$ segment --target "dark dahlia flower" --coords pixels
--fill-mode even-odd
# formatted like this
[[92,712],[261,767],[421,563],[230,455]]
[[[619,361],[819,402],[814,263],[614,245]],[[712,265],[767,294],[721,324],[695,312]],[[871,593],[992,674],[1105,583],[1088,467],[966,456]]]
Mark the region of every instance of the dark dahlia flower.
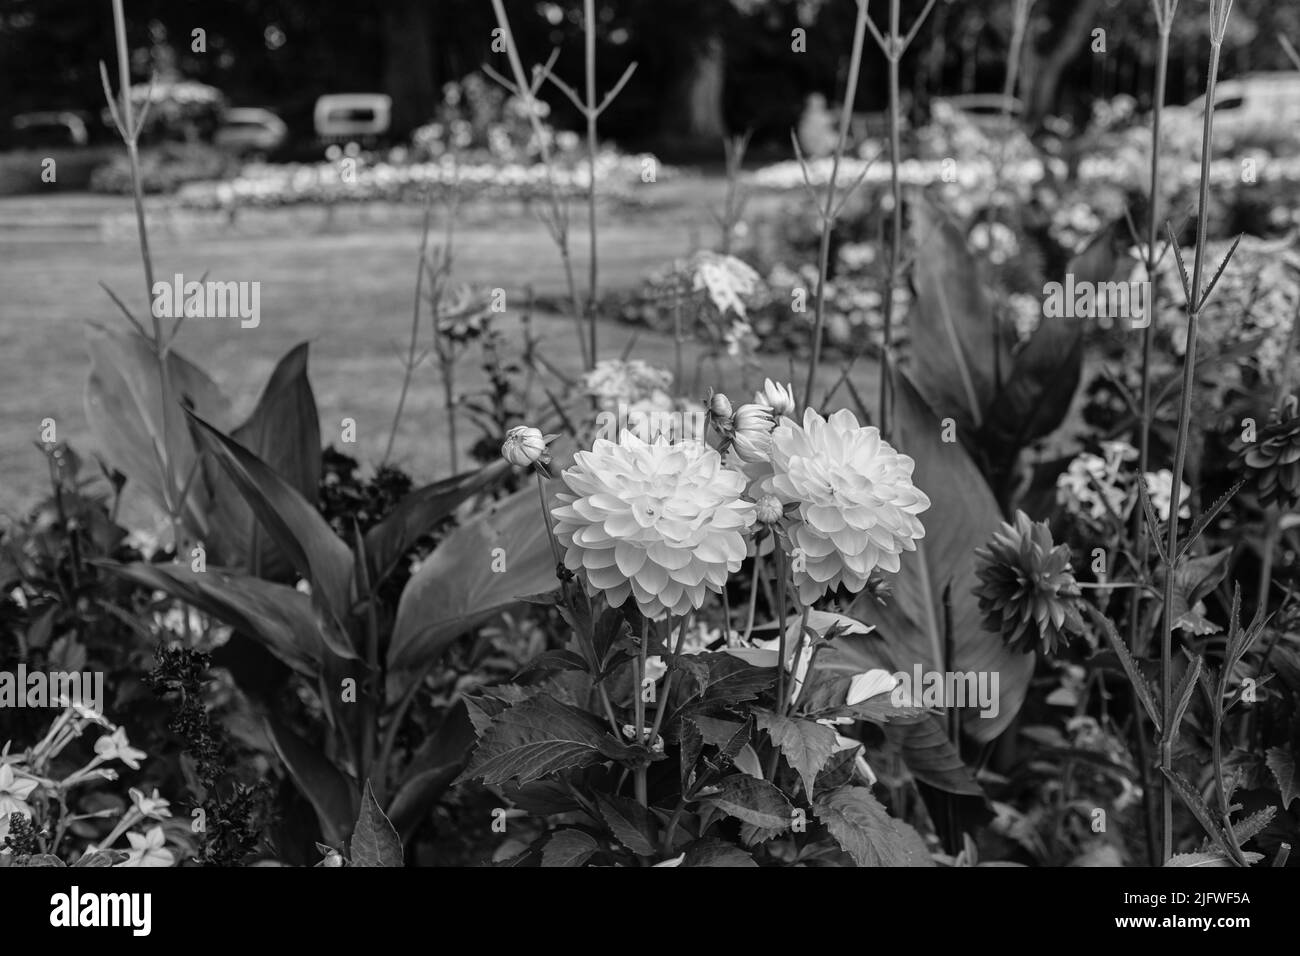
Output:
[[1275,408],[1270,415],[1270,423],[1261,430],[1256,442],[1242,445],[1239,455],[1239,460],[1248,476],[1257,489],[1261,503],[1265,505],[1276,503],[1279,507],[1288,508],[1300,500],[1300,414],[1296,414],[1296,406],[1293,402],[1285,406],[1285,411]]
[[1046,522],[1034,523],[1023,512],[1017,511],[1013,525],[1004,523],[986,546],[976,549],[978,586],[973,591],[978,597],[986,629],[1000,633],[1007,645],[1026,654],[1037,645],[1047,654],[1066,640],[1066,633],[1082,633],[1082,621],[1077,604],[1081,595],[1070,564],[1070,551],[1067,545],[1054,545]]

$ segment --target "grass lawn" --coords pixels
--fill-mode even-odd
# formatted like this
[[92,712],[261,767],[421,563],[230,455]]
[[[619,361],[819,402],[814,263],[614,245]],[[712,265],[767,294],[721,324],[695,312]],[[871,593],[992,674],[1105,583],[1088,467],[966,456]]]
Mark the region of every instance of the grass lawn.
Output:
[[[251,407],[277,359],[301,340],[311,342],[311,371],[326,443],[338,441],[340,419],[352,416],[359,425],[355,456],[372,465],[383,452],[401,379],[398,354],[409,336],[419,226],[411,210],[394,210],[390,224],[372,208],[363,221],[342,219],[328,230],[299,210],[290,228],[276,232],[243,224],[188,232],[168,227],[165,211],[152,235],[156,275],[261,282],[261,325],[242,330],[235,321],[190,319],[178,338],[178,349],[209,372],[242,410]],[[135,238],[98,228],[106,216],[117,222],[132,209],[127,198],[65,194],[0,199],[0,509],[12,512],[41,492],[46,482],[43,457],[32,446],[44,417],[56,418],[60,436],[85,453],[96,450],[83,413],[83,391],[89,365],[82,332],[88,321],[127,325],[98,283],[101,279],[146,317],[146,292]],[[599,263],[602,289],[633,288],[648,271],[716,237],[709,207],[721,195],[722,181],[692,178],[674,186],[665,200],[645,209],[601,211]],[[457,280],[505,288],[509,297],[531,285],[542,296],[565,290],[558,255],[541,223],[515,203],[501,211],[468,211],[456,234]],[[436,368],[428,363],[416,372],[393,458],[423,480],[445,473],[445,423]],[[636,333],[633,356],[671,368],[672,338],[609,321],[599,331],[602,357],[617,356]],[[570,317],[540,313],[534,320],[548,360],[570,373],[581,369]],[[572,244],[580,287],[586,287],[586,212],[574,206]],[[483,381],[470,354],[460,375],[469,390]],[[787,377],[787,360],[773,355],[765,371]],[[738,388],[739,372],[732,367],[721,387]],[[128,497],[126,518],[143,517]],[[508,314],[500,323],[509,334],[517,320]]]

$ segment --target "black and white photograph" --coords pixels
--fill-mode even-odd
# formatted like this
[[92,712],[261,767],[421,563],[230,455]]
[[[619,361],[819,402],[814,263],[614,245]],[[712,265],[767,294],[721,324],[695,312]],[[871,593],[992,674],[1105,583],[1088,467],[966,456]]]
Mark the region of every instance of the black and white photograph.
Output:
[[[1014,922],[1074,897],[1103,939],[1173,928],[1231,946],[1242,931],[1287,925],[1275,869],[1300,865],[1300,1],[1257,0],[0,0],[0,864],[12,889],[33,888],[17,930],[106,929],[102,940],[168,935],[166,895],[199,886],[272,919],[292,910],[327,942],[333,909],[427,885],[419,875],[244,874],[315,901],[282,908],[230,871],[252,868],[998,868],[980,876],[869,876],[863,886],[880,918],[929,898],[937,933],[961,934],[992,905]],[[481,875],[474,894],[523,889],[507,877]],[[443,919],[472,931],[441,896]]]

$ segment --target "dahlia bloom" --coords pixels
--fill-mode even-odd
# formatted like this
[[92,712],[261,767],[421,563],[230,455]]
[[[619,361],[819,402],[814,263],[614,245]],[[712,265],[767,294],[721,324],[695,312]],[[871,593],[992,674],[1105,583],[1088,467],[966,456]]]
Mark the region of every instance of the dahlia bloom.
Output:
[[873,569],[898,572],[900,552],[915,550],[915,541],[925,535],[917,515],[930,507],[930,499],[912,483],[913,461],[882,439],[877,427],[860,425],[850,410],[840,410],[827,419],[807,408],[801,427],[785,417],[774,431],[772,443],[772,477],[764,482],[764,491],[776,495],[782,503],[799,505],[786,528],[792,545],[797,550],[794,577],[801,601],[806,605],[842,585],[852,592],[863,590]]
[[553,509],[556,540],[564,547],[564,565],[582,580],[590,593],[603,592],[611,606],[621,606],[630,595],[647,618],[658,619],[667,614],[680,615],[702,606],[707,591],[720,592],[729,574],[738,571],[746,555],[745,533],[754,522],[755,505],[740,498],[746,483],[745,475],[725,467],[718,452],[700,441],[648,443],[625,430],[617,443],[598,438],[590,452],[578,452],[574,465],[561,473],[568,490],[556,496],[561,505]]
[[975,590],[986,629],[1001,634],[1006,645],[1028,654],[1038,644],[1045,654],[1052,652],[1068,633],[1080,633],[1083,628],[1078,606],[1080,592],[1071,566],[1069,545],[1054,545],[1050,530],[1045,522],[1033,523],[1023,511],[1017,511],[1013,525],[1004,523],[986,546],[976,549],[978,585]]
[[1300,498],[1300,414],[1296,414],[1296,406],[1292,398],[1285,406],[1271,411],[1269,424],[1261,430],[1257,442],[1249,444],[1238,443],[1240,464],[1251,478],[1263,505],[1275,503],[1282,508],[1291,508]]

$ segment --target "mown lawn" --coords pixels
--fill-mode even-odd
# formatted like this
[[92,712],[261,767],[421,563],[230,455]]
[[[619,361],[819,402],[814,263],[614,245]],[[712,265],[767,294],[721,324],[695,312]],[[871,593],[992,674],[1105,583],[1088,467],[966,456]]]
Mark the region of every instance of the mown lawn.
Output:
[[[187,321],[177,347],[208,371],[241,408],[250,408],[277,359],[301,340],[311,342],[311,371],[326,443],[338,440],[339,420],[350,416],[358,422],[357,458],[372,465],[383,452],[402,374],[398,355],[410,333],[419,216],[400,209],[385,223],[382,209],[368,211],[365,223],[346,217],[327,229],[318,210],[285,214],[284,229],[267,229],[267,217],[227,228],[177,229],[154,200],[159,222],[153,236],[157,276],[261,281],[261,325],[250,330],[220,319]],[[132,207],[128,199],[73,194],[0,199],[0,509],[12,512],[40,492],[45,482],[43,458],[32,444],[44,417],[56,418],[60,436],[84,452],[96,450],[81,407],[89,363],[83,337],[86,322],[126,323],[98,283],[103,280],[145,316],[146,293],[134,233],[101,229],[105,217],[119,224]],[[700,178],[675,184],[667,198],[646,209],[601,211],[599,264],[603,289],[633,288],[649,270],[716,237],[708,205],[721,195],[722,182]],[[559,295],[565,287],[557,253],[540,221],[518,205],[467,211],[456,235],[457,280],[505,288],[516,303],[530,284],[539,295]],[[393,458],[423,480],[445,471],[445,425],[437,371],[427,364],[416,373]],[[602,356],[616,356],[636,334],[634,357],[672,367],[672,338],[609,321],[600,326]],[[533,320],[548,360],[569,373],[581,368],[570,317],[541,312]],[[585,283],[587,242],[584,210],[573,207],[573,245],[580,284]],[[471,355],[460,374],[470,390],[484,381]],[[773,374],[786,374],[787,360],[777,355],[766,364]],[[501,328],[515,335],[518,318],[507,314]],[[127,518],[140,513],[128,498]],[[473,434],[467,421],[460,433]]]

